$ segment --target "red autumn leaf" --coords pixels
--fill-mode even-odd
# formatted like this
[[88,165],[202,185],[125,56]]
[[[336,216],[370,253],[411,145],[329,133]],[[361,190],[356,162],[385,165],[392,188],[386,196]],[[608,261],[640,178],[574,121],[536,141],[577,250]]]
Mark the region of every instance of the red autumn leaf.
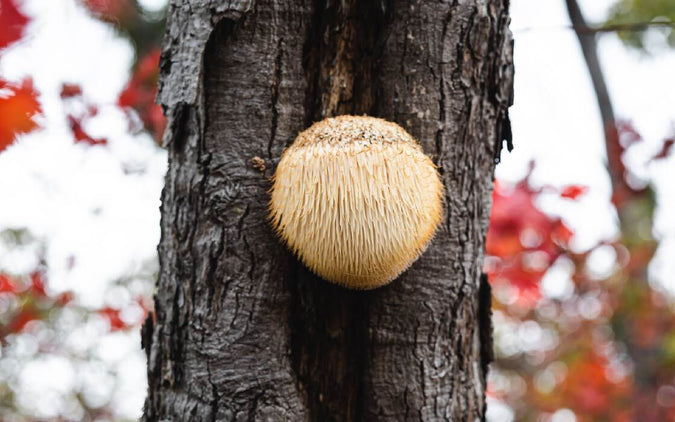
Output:
[[496,265],[494,269],[488,273],[490,281],[504,281],[518,289],[520,293],[534,299],[539,298],[539,284],[546,271],[547,268],[537,269],[529,267],[526,262],[525,255],[522,255],[515,259],[506,260]]
[[15,1],[13,0],[0,0],[0,50],[1,50],[21,38],[23,34],[25,27],[29,20],[25,15],[20,12]]
[[16,293],[17,289],[16,285],[10,277],[6,275],[2,274],[0,274],[0,293]]
[[74,300],[74,294],[71,292],[66,292],[59,294],[56,298],[56,305],[60,306],[64,306],[68,304]]
[[143,123],[144,128],[152,134],[158,143],[161,138],[166,125],[166,120],[162,111],[161,107],[154,102],[157,91],[157,83],[159,72],[158,66],[160,54],[160,50],[156,49],[150,52],[139,61],[138,66],[127,85],[118,98],[118,105],[125,110],[134,109]]
[[67,115],[68,121],[76,142],[78,143],[82,142],[91,145],[105,145],[108,141],[104,138],[93,138],[83,129],[82,124],[82,119],[76,117],[72,115]]
[[586,186],[576,185],[569,185],[564,188],[561,192],[560,196],[567,199],[576,200],[580,196],[586,193],[588,189]]
[[493,193],[493,204],[487,242],[487,254],[502,257],[516,254],[524,248],[521,242],[521,234],[528,228],[532,229],[532,233],[539,235],[541,230],[547,226],[548,217],[535,207],[533,200],[535,192],[531,190],[527,184],[521,183],[510,189],[496,181]]
[[36,123],[33,118],[41,112],[40,104],[37,99],[38,94],[33,87],[31,79],[25,79],[20,85],[11,83],[0,79],[0,152],[9,146],[15,139],[18,134],[28,133],[39,126]]
[[557,243],[567,247],[575,233],[565,224],[560,219],[556,219],[553,225],[551,233],[551,238],[557,242]]
[[82,95],[82,89],[79,84],[75,84],[63,83],[60,94],[61,99],[73,98]]
[[111,331],[115,331],[122,330],[128,328],[128,326],[120,317],[120,310],[109,307],[105,307],[97,311],[97,313],[105,317],[109,323]]
[[45,289],[45,285],[42,273],[36,271],[30,274],[31,285],[31,289],[40,296],[44,297],[48,295],[47,294]]
[[27,324],[32,321],[39,319],[40,316],[38,314],[33,308],[24,308],[16,314],[2,331],[8,333],[17,333],[24,329]]
[[85,143],[91,145],[103,145],[107,144],[107,138],[93,138],[84,128],[84,122],[98,113],[98,109],[95,105],[89,104],[84,100],[81,86],[76,84],[71,84],[63,83],[60,95],[62,100],[76,101],[81,103],[84,107],[84,111],[81,111],[76,114],[71,113],[66,116],[68,124],[73,134],[76,143]]
[[668,139],[664,140],[661,150],[651,159],[653,160],[657,160],[664,159],[668,157],[672,151],[672,149],[675,144],[675,139],[670,138],[672,139]]

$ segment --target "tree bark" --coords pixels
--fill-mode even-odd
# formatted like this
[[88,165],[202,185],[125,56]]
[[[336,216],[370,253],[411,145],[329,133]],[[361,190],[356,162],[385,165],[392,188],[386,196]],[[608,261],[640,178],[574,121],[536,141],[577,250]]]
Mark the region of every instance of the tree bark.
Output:
[[[172,0],[162,56],[159,100],[170,120],[164,142],[169,152],[169,167],[162,199],[162,238],[158,249],[161,263],[154,313],[144,324],[143,341],[148,357],[149,392],[143,420],[475,420],[485,417],[485,378],[492,347],[489,319],[489,289],[480,274],[490,204],[494,166],[503,140],[511,141],[507,110],[512,98],[512,43],[508,25],[508,0],[459,1],[447,2],[383,0],[248,1]],[[404,274],[388,286],[372,291],[350,291],[316,278],[290,255],[276,239],[267,221],[269,179],[284,148],[312,122],[332,115],[364,113],[397,122],[415,136],[437,165],[445,186],[445,220],[427,252]]]

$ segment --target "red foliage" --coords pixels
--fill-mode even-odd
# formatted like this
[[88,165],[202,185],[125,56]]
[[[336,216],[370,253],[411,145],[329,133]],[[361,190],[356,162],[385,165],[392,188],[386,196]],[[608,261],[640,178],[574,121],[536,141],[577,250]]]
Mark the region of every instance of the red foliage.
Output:
[[154,102],[157,92],[157,84],[159,72],[158,66],[160,54],[160,49],[154,49],[140,60],[136,69],[127,85],[118,98],[118,105],[125,110],[131,109],[135,110],[143,123],[145,129],[149,131],[158,143],[161,139],[166,125],[166,120],[163,114],[161,107]]
[[16,293],[17,291],[16,283],[8,276],[3,274],[0,274],[0,293]]
[[79,118],[72,115],[68,115],[67,117],[69,125],[73,134],[76,143],[84,142],[90,145],[104,145],[108,142],[106,138],[94,138],[85,131],[82,126],[83,118]]
[[19,85],[0,79],[0,117],[0,152],[7,148],[15,140],[16,135],[26,133],[31,131],[38,127],[34,119],[36,115],[41,114],[41,109],[40,104],[37,99],[38,95],[37,91],[33,87],[32,80],[28,78]]
[[561,192],[560,196],[567,199],[576,200],[580,196],[586,193],[588,189],[586,186],[576,185],[569,185],[564,188]]
[[45,285],[42,272],[35,271],[30,274],[31,285],[31,289],[40,296],[47,296],[45,289]]
[[[29,132],[38,126],[34,119],[37,114],[41,113],[40,105],[37,99],[38,93],[34,90],[31,79],[27,78],[20,84],[13,83],[0,79],[0,153],[12,144],[17,135]],[[25,27],[29,19],[18,10],[15,0],[0,0],[0,51],[20,39],[23,35]]]
[[658,160],[667,158],[671,153],[674,145],[675,145],[675,139],[671,138],[669,139],[664,140],[661,150],[651,159],[656,160]]
[[120,317],[121,310],[108,307],[104,307],[96,312],[106,318],[110,326],[111,331],[117,331],[125,329],[130,327]]
[[79,84],[75,84],[63,83],[60,94],[61,99],[66,99],[81,96],[83,91]]
[[[613,200],[619,219],[620,237],[612,242],[599,242],[598,247],[613,245],[616,255],[605,280],[599,280],[589,259],[594,250],[576,254],[567,247],[573,233],[563,224],[554,224],[555,220],[534,210],[533,200],[539,192],[530,188],[527,179],[509,190],[497,183],[487,250],[490,255],[486,266],[500,269],[493,261],[498,260],[502,272],[491,269],[491,278],[496,273],[499,281],[517,286],[530,285],[533,292],[541,277],[548,269],[545,259],[539,259],[544,265],[535,269],[526,267],[526,255],[550,242],[558,248],[557,253],[573,264],[571,280],[574,284],[574,294],[542,298],[531,306],[522,306],[524,301],[500,301],[500,295],[495,295],[493,303],[498,312],[517,324],[532,320],[545,330],[555,333],[554,346],[534,350],[524,346],[514,354],[512,349],[497,357],[494,367],[504,376],[524,381],[525,391],[517,395],[501,390],[499,397],[513,407],[520,420],[547,420],[551,413],[561,408],[572,409],[578,421],[612,420],[675,421],[672,388],[675,370],[675,315],[672,299],[652,286],[647,269],[658,246],[650,231],[636,229],[653,227],[654,194],[649,186],[637,188],[631,185],[634,179],[623,161],[626,150],[643,139],[629,123],[619,123],[607,143],[610,174],[612,178]],[[561,197],[574,200],[586,191],[583,187],[569,186],[560,191]],[[675,142],[668,138],[655,159],[667,157]],[[550,368],[564,367],[564,376]],[[549,233],[542,236],[536,226]],[[522,236],[529,231],[538,236]]]
[[17,333],[22,331],[26,326],[30,322],[35,320],[40,319],[39,313],[38,315],[33,308],[23,307],[14,315],[6,325],[3,331],[5,331],[8,333]]
[[97,313],[105,317],[109,323],[111,331],[125,330],[128,329],[138,327],[146,318],[150,309],[152,308],[152,304],[148,304],[144,298],[138,297],[132,302],[141,307],[142,313],[137,321],[124,321],[121,317],[122,309],[118,309],[110,307],[105,307],[98,310]]
[[506,186],[499,182],[495,183],[493,195],[493,205],[487,237],[486,253],[497,259],[491,267],[487,269],[491,282],[506,282],[518,288],[521,293],[531,298],[537,298],[539,283],[547,270],[562,252],[562,247],[567,245],[573,236],[572,231],[558,218],[548,216],[537,208],[535,201],[540,192],[532,188],[527,179],[512,187]]
[[77,114],[67,114],[66,118],[69,126],[73,134],[76,143],[85,143],[91,145],[103,145],[107,144],[107,138],[94,138],[84,129],[83,125],[86,120],[94,116],[98,113],[98,109],[84,100],[82,88],[76,84],[71,84],[63,83],[59,97],[66,102],[73,101],[79,101],[84,103],[85,111]]
[[25,15],[20,12],[14,0],[0,0],[0,50],[1,50],[21,38],[23,34],[25,27],[29,20]]
[[607,359],[599,355],[594,348],[579,350],[574,356],[573,361],[568,363],[568,375],[557,394],[561,394],[565,399],[565,405],[571,405],[580,421],[595,421],[611,415],[611,421],[631,421],[631,415],[629,401],[630,388],[627,380],[612,381],[608,378],[609,366]]
[[70,303],[74,300],[74,294],[71,292],[66,292],[59,294],[56,298],[56,302],[55,302],[57,306],[62,307]]
[[0,344],[4,344],[6,336],[21,332],[31,321],[46,320],[52,310],[65,306],[73,300],[73,293],[67,292],[52,297],[46,290],[45,274],[41,271],[37,270],[21,278],[14,278],[8,275],[0,273],[0,292],[15,305],[9,307],[6,312],[0,314]]

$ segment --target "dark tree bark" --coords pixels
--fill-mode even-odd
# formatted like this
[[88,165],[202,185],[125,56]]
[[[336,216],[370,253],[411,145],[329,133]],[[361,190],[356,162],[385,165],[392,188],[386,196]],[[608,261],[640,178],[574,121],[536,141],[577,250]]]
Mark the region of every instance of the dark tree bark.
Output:
[[[488,288],[480,273],[490,202],[494,165],[503,139],[511,140],[507,112],[512,90],[512,44],[508,27],[508,0],[460,2],[380,0],[251,1],[172,0],[162,56],[159,100],[170,120],[164,143],[169,151],[169,167],[162,199],[162,238],[159,248],[161,266],[154,315],[145,324],[142,337],[148,356],[149,391],[144,420],[474,420],[484,417],[485,376],[491,353]],[[400,278],[384,288],[366,292],[345,290],[309,274],[278,242],[267,221],[269,179],[282,152],[302,129],[325,116],[365,113],[398,122],[417,138],[438,166],[445,185],[445,221],[427,252]]]

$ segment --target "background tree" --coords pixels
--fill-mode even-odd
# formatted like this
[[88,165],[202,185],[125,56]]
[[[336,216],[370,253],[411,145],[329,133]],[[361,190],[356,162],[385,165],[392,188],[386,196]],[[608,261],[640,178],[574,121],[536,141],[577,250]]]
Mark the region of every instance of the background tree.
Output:
[[[160,271],[154,317],[147,320],[143,336],[149,360],[149,390],[144,419],[217,420],[278,418],[355,420],[396,418],[470,420],[484,416],[484,381],[490,356],[489,293],[480,276],[495,161],[503,139],[509,139],[507,110],[511,97],[512,67],[507,0],[461,4],[392,1],[378,2],[233,2],[215,6],[204,0],[179,0],[171,2],[160,68],[160,101],[169,119],[164,142],[169,151],[169,167],[163,196]],[[352,292],[323,282],[298,264],[280,245],[266,222],[268,180],[282,151],[301,129],[327,116],[365,113],[398,122],[416,137],[438,166],[445,185],[446,220],[427,252],[407,273],[388,287],[368,292]],[[254,156],[265,160],[265,170],[251,166]]]

